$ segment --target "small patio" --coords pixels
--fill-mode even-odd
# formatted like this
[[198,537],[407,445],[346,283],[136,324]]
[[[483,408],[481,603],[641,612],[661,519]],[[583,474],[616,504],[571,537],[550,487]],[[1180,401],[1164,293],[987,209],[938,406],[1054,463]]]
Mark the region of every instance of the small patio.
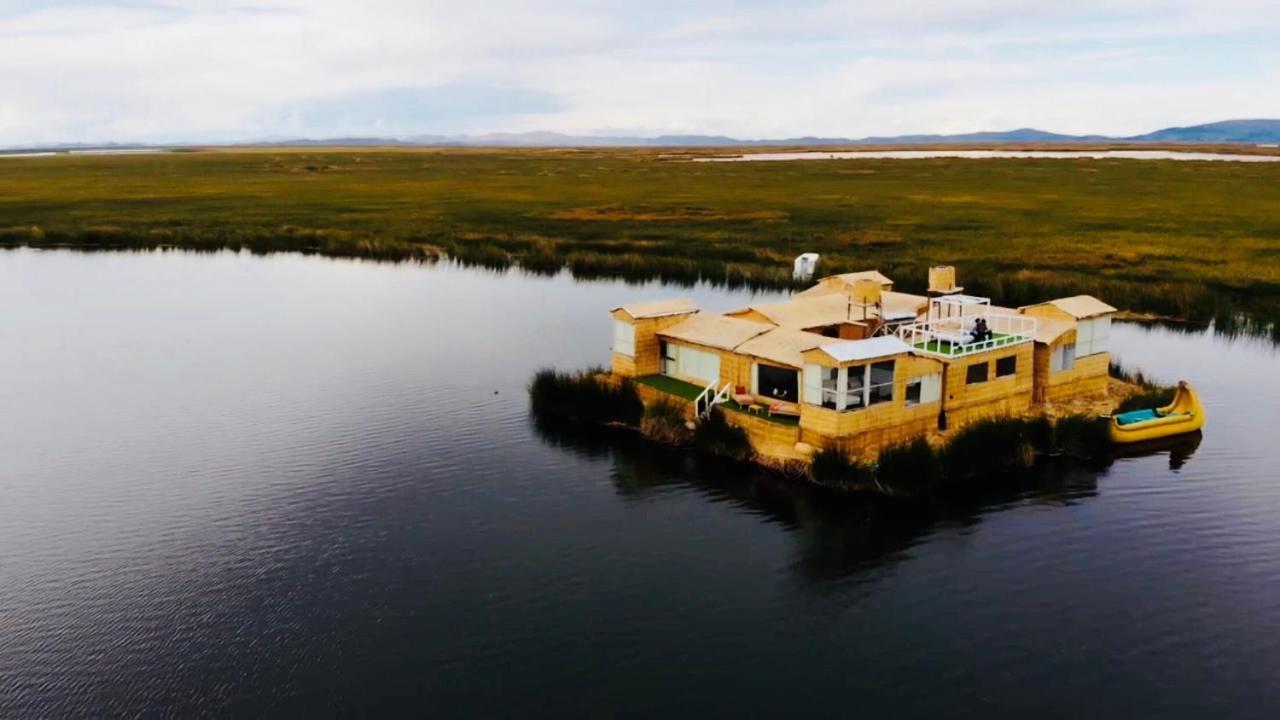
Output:
[[[634,378],[636,382],[689,402],[694,402],[703,392],[705,388],[664,375],[656,374]],[[762,404],[755,405],[759,410],[753,410],[730,399],[718,405],[724,409],[750,415],[775,424],[794,427],[799,425],[799,418],[791,416],[771,416]]]
[[1009,312],[993,312],[989,298],[959,294],[936,297],[930,301],[929,312],[926,320],[905,325],[898,329],[898,336],[915,350],[941,358],[957,358],[1003,347],[1033,341],[1036,329],[1036,318]]

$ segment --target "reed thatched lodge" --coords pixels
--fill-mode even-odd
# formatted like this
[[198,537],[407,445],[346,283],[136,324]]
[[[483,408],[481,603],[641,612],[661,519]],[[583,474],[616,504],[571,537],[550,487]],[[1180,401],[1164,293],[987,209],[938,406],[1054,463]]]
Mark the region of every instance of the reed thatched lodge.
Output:
[[687,299],[641,303],[614,308],[613,374],[635,379],[646,403],[665,397],[687,401],[689,419],[708,414],[713,406],[723,407],[730,422],[745,428],[757,453],[783,459],[805,457],[816,448],[835,446],[854,454],[867,454],[911,438],[957,428],[977,418],[1025,414],[1045,404],[1106,395],[1109,329],[1114,308],[1088,295],[1065,298],[1016,309],[996,307],[986,298],[966,294],[955,283],[954,267],[931,268],[928,296],[894,292],[892,280],[875,270],[827,277],[784,302],[752,305],[721,314],[703,313]]

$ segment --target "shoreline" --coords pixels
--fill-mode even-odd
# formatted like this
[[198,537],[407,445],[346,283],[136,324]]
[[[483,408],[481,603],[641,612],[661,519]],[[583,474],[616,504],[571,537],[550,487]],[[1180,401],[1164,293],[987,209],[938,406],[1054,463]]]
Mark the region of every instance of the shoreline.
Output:
[[[763,470],[786,480],[841,493],[871,493],[897,499],[921,499],[944,491],[967,490],[974,482],[980,488],[988,475],[1004,476],[1021,474],[1045,462],[1074,462],[1089,466],[1107,466],[1121,452],[1102,436],[1093,435],[1108,418],[1098,411],[1113,411],[1125,399],[1143,392],[1141,384],[1110,377],[1106,397],[1042,405],[1014,416],[985,418],[953,431],[928,433],[924,436],[879,448],[872,459],[868,454],[848,456],[844,479],[822,476],[814,465],[829,460],[814,448],[808,453],[776,453],[738,422],[753,420],[746,413],[717,407],[707,420],[697,421],[691,414],[693,404],[681,403],[677,398],[607,372],[592,372],[575,376],[616,393],[645,387],[645,392],[634,395],[642,410],[632,420],[592,417],[586,412],[566,415],[558,401],[539,395],[537,375],[530,387],[530,413],[540,422],[546,422],[565,432],[586,426],[629,435],[655,445],[712,455]],[[964,466],[969,460],[947,460],[948,454],[954,446],[973,445],[976,439],[986,455],[981,466]],[[709,440],[700,434],[706,425],[725,425]],[[892,476],[885,476],[884,459],[893,454],[896,465]],[[904,477],[903,458],[909,473],[922,473],[924,488],[915,485],[917,478]],[[1014,439],[1003,446],[988,442],[986,435]],[[678,419],[669,416],[672,405],[679,409]],[[955,467],[942,467],[950,461]]]

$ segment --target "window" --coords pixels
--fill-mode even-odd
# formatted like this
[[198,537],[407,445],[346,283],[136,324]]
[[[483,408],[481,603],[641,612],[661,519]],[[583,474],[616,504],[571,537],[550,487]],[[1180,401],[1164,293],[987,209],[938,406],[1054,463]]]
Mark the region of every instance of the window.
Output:
[[689,377],[707,384],[719,382],[720,356],[713,352],[699,350],[686,346],[680,346],[678,354],[677,365],[678,375]]
[[845,409],[856,409],[865,406],[866,366],[846,367],[847,379],[847,390],[845,404]]
[[1073,369],[1076,353],[1076,344],[1063,344],[1053,349],[1051,357],[1051,371],[1058,372]]
[[1104,316],[1086,320],[1077,321],[1077,332],[1075,352],[1075,357],[1083,357],[1107,351],[1111,321],[1111,316]]
[[996,377],[1003,377],[1015,375],[1017,371],[1017,355],[996,359]]
[[789,402],[795,402],[798,397],[798,373],[793,369],[759,363],[755,364],[756,372],[756,394]]
[[910,406],[939,402],[941,395],[941,374],[931,374],[911,379],[906,386],[905,405]]
[[868,385],[867,404],[871,405],[892,401],[895,366],[895,361],[889,361],[871,364],[868,369]]
[[966,376],[966,384],[976,384],[988,381],[989,377],[989,363],[985,362],[973,364],[968,366]]
[[838,376],[836,368],[829,368],[814,364],[807,364],[804,368],[804,401],[809,404],[825,406],[834,409]]
[[839,372],[837,368],[822,368],[822,404],[826,407],[835,409],[837,400],[838,390],[838,380]]
[[805,367],[805,392],[806,402],[838,410],[854,410],[893,400],[894,394],[895,360],[840,369],[811,365]]
[[615,320],[613,349],[615,353],[634,357],[635,351],[635,330],[634,326],[621,320]]
[[921,388],[922,382],[921,378],[915,378],[907,382],[905,386],[904,403],[907,406],[913,406],[921,403]]

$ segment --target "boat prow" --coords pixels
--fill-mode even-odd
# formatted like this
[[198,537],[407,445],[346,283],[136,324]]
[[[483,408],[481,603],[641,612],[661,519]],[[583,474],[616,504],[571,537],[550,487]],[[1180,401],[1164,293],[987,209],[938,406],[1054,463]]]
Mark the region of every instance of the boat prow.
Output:
[[1202,428],[1204,423],[1204,411],[1197,394],[1187,381],[1180,381],[1172,402],[1165,407],[1144,409],[1113,415],[1110,424],[1110,436],[1113,443],[1126,444],[1150,441],[1196,432]]

